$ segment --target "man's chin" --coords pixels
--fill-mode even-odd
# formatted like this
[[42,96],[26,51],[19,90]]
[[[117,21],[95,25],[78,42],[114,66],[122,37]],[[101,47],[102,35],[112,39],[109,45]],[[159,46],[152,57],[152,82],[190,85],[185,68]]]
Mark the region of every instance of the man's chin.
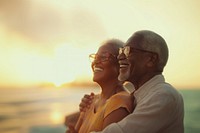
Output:
[[118,80],[124,82],[122,81],[127,81],[127,80],[129,76],[126,74],[119,74],[118,79]]

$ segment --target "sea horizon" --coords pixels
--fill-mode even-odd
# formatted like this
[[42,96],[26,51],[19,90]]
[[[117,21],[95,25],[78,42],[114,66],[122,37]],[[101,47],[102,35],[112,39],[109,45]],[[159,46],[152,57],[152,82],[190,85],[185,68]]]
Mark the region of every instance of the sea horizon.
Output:
[[[66,128],[63,123],[64,123],[64,117],[78,110],[78,105],[80,101],[84,94],[88,94],[91,92],[99,93],[101,91],[97,88],[90,87],[86,88],[85,87],[65,88],[54,88],[38,88],[16,89],[0,89],[1,96],[0,99],[0,132],[9,133],[49,133],[54,132],[61,133],[65,132]],[[184,100],[185,110],[185,120],[184,118],[185,133],[196,133],[200,131],[200,125],[199,127],[200,119],[200,115],[199,117],[200,109],[200,104],[197,102],[200,101],[199,94],[200,96],[200,89],[187,89],[177,89],[182,95]]]

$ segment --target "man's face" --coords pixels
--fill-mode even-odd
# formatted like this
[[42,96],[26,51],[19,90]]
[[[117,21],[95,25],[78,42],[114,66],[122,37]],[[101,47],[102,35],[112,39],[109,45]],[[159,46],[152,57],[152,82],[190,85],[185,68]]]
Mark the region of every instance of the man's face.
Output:
[[127,81],[130,76],[131,70],[130,71],[131,67],[131,63],[128,57],[126,56],[130,56],[129,53],[128,49],[127,47],[123,47],[125,48],[121,48],[119,51],[119,53],[118,57],[120,66],[118,79],[121,81]]
[[142,76],[145,71],[145,59],[144,52],[136,47],[138,46],[136,45],[127,44],[124,48],[120,49],[119,52],[118,58],[120,66],[118,79],[121,81],[129,81],[133,83],[138,81],[141,76]]

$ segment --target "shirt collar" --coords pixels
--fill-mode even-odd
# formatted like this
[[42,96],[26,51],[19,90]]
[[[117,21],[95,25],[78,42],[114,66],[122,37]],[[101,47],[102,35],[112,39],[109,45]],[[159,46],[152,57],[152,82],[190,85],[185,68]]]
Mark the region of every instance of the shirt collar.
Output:
[[148,94],[149,90],[150,88],[152,92],[155,88],[153,86],[159,83],[164,82],[165,82],[164,76],[161,74],[157,75],[156,75],[149,80],[145,83],[139,88],[137,88],[139,89],[135,91],[134,95],[136,98],[137,100],[139,97],[143,97],[147,92]]

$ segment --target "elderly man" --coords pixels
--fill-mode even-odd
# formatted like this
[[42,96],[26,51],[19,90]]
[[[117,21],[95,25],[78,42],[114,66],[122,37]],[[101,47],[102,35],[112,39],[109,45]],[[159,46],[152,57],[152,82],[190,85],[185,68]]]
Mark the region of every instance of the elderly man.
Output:
[[183,124],[184,112],[183,101],[182,97],[170,84],[165,82],[164,76],[162,74],[163,71],[168,59],[168,48],[166,43],[164,39],[159,35],[151,31],[144,30],[135,32],[128,40],[125,45],[125,47],[119,50],[118,61],[119,59],[120,69],[119,80],[124,81],[129,81],[134,85],[135,89],[133,93],[136,102],[136,106],[135,110],[121,121],[110,125],[101,132],[103,133],[166,133],[184,133],[184,128]]

